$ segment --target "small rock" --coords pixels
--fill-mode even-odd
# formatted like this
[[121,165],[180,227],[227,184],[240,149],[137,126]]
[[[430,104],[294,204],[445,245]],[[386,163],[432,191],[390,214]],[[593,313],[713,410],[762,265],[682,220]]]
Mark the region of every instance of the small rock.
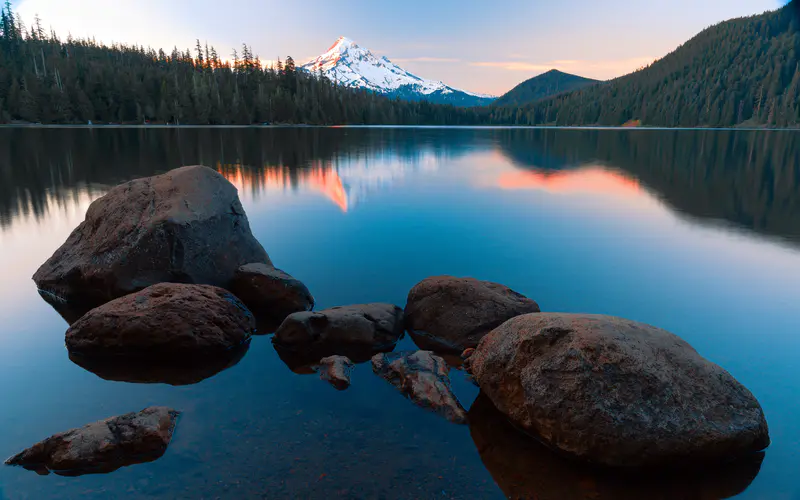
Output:
[[258,319],[263,319],[268,324],[278,326],[291,313],[313,310],[314,300],[308,289],[303,283],[284,272],[269,265],[261,263],[251,263],[238,268],[230,285],[229,289],[248,306]]
[[539,306],[536,302],[500,284],[468,278],[457,278],[449,276],[438,276],[425,279],[412,288],[409,293],[405,310],[407,328],[415,342],[420,348],[440,352],[462,353],[465,349],[476,347],[481,338],[507,320],[523,314],[539,312]]
[[474,354],[475,350],[474,348],[469,348],[465,350],[464,350],[461,355],[461,360],[466,361]]
[[156,176],[134,180],[115,187],[91,204],[84,220],[70,235],[65,243],[38,269],[33,278],[39,288],[69,303],[91,308],[161,282],[205,284],[223,287],[228,285],[238,267],[251,262],[271,263],[265,250],[252,234],[236,188],[216,171],[204,166],[187,166]]
[[471,371],[484,393],[516,426],[566,454],[592,463],[621,467],[666,466],[696,462],[724,461],[763,450],[770,442],[764,413],[756,398],[724,369],[700,356],[689,344],[673,334],[649,325],[614,317],[594,315],[539,313],[513,318],[484,337],[469,361]]
[[179,412],[165,407],[149,407],[137,413],[131,413],[110,418],[51,436],[5,461],[5,463],[36,471],[41,474],[47,474],[51,471],[63,476],[75,476],[92,473],[107,473],[128,465],[153,461],[161,457],[169,445],[176,423]]
[[304,357],[314,356],[318,360],[323,357],[335,354],[349,355],[347,349],[379,351],[392,349],[403,333],[403,311],[396,305],[377,303],[337,307],[315,312],[300,312],[289,315],[275,333],[273,341],[277,346],[291,349]]
[[448,374],[449,368],[444,360],[428,351],[387,353],[375,354],[372,360],[373,371],[391,383],[416,404],[422,407],[433,411],[454,423],[463,424],[467,423],[467,414],[452,391]]
[[87,356],[121,356],[145,359],[155,359],[172,357],[224,355],[231,350],[242,347],[255,327],[254,317],[236,297],[226,290],[211,286],[162,283],[110,302],[92,310],[75,322],[66,332],[66,345],[71,352]]
[[329,382],[334,387],[339,390],[346,390],[351,384],[350,374],[354,365],[350,359],[344,356],[335,355],[321,359],[319,363],[318,369],[321,379]]

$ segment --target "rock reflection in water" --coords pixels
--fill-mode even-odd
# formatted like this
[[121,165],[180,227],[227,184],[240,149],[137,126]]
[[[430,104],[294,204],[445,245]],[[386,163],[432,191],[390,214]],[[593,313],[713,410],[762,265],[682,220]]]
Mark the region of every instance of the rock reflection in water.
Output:
[[69,355],[71,361],[79,366],[105,380],[123,382],[153,384],[160,383],[175,386],[182,386],[196,384],[236,365],[242,360],[249,348],[249,341],[242,346],[229,352],[225,356],[206,358],[198,358],[175,360],[141,361],[117,357],[103,359],[71,353]]
[[484,464],[506,496],[512,499],[563,500],[591,499],[596,500],[685,499],[714,499],[729,498],[745,491],[759,473],[764,454],[760,453],[734,463],[696,470],[644,473],[627,473],[596,468],[573,462],[556,454],[536,441],[514,429],[485,395],[481,393],[468,412],[471,435]]
[[370,347],[358,345],[347,344],[337,345],[329,344],[322,348],[317,348],[305,351],[291,349],[278,343],[272,343],[279,357],[291,371],[297,374],[304,375],[317,374],[315,367],[319,365],[321,359],[331,356],[338,355],[347,357],[355,364],[360,364],[369,362],[374,355],[380,352],[390,352],[394,350],[394,345],[388,346],[380,350],[375,350]]
[[92,308],[88,306],[84,307],[79,305],[68,303],[60,298],[49,292],[41,290],[38,290],[40,297],[46,302],[70,325],[74,323]]

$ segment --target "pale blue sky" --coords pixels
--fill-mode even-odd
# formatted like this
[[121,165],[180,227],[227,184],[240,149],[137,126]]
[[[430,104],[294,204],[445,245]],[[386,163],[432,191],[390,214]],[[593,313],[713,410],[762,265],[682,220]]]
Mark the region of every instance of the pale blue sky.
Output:
[[625,74],[665,54],[707,26],[729,18],[759,13],[778,7],[780,0],[578,0],[567,1],[511,0],[476,1],[460,0],[225,0],[11,0],[28,23],[37,12],[47,26],[52,26],[59,34],[79,36],[95,35],[98,40],[145,44],[168,49],[193,47],[196,37],[216,46],[223,55],[247,41],[264,60],[291,55],[300,63],[325,51],[341,34],[425,78],[441,80],[451,85],[474,91],[501,94],[523,80],[553,67],[590,77],[605,79]]

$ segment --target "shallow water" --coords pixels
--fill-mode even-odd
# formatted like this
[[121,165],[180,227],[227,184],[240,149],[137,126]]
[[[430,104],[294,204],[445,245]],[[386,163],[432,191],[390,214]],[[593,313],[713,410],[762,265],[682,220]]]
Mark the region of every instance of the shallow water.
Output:
[[[800,499],[800,396],[800,316],[800,134],[792,132],[525,130],[493,129],[288,129],[0,130],[0,437],[0,455],[10,455],[56,432],[151,405],[169,405],[183,412],[171,446],[161,459],[109,473],[77,477],[43,476],[18,468],[0,467],[0,498],[422,498],[720,498],[739,494],[743,498]],[[356,368],[351,389],[338,393],[315,375],[293,373],[276,354],[268,337],[256,337],[240,361],[166,379],[187,385],[144,384],[152,374],[78,366],[69,359],[62,342],[67,323],[37,295],[31,276],[82,219],[88,204],[116,183],[197,162],[214,167],[237,185],[252,228],[277,265],[308,284],[320,308],[352,303],[391,302],[403,306],[408,290],[421,279],[436,274],[466,275],[501,282],[537,300],[544,310],[612,314],[657,325],[684,337],[703,355],[726,368],[755,394],[765,409],[773,442],[761,462],[679,476],[623,478],[574,466],[521,439],[497,415],[479,404],[470,410],[471,426],[457,426],[412,405],[364,364]],[[457,396],[468,409],[479,393],[456,369],[452,374]],[[415,348],[408,338],[397,349]]]

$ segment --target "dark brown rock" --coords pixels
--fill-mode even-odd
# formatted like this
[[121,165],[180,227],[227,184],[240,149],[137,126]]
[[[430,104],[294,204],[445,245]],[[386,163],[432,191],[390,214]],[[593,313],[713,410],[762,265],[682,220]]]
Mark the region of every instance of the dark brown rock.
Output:
[[459,424],[465,424],[467,420],[466,413],[451,389],[447,363],[441,357],[434,355],[428,351],[416,351],[412,352],[383,353],[375,355],[372,359],[373,371],[377,374],[391,383],[418,406],[431,410],[452,422]]
[[[228,288],[247,305],[259,320],[259,325],[272,325],[276,328],[291,313],[313,310],[314,300],[308,289],[303,283],[286,273],[267,264],[259,263],[251,263],[238,268]],[[270,333],[274,328],[266,327]]]
[[273,341],[278,347],[295,352],[301,358],[314,358],[318,360],[323,357],[338,354],[350,356],[350,351],[369,351],[373,354],[382,351],[391,350],[403,334],[403,310],[391,304],[376,303],[336,307],[315,312],[300,312],[289,315],[276,331]]
[[70,303],[93,307],[161,282],[173,282],[227,286],[239,266],[252,262],[270,263],[268,255],[252,234],[235,187],[217,172],[207,167],[191,166],[177,169],[162,175],[136,180],[117,186],[91,204],[84,220],[47,262],[42,265],[33,277],[38,287]]
[[70,351],[86,356],[122,356],[148,359],[201,357],[223,355],[247,342],[255,326],[254,317],[238,299],[226,290],[211,286],[162,283],[110,302],[92,310],[77,321],[66,331],[66,345]]
[[481,338],[510,318],[524,314],[539,312],[539,307],[536,302],[500,284],[468,278],[458,278],[447,276],[438,276],[425,279],[416,285],[409,293],[405,310],[407,328],[415,342],[421,348],[439,352],[462,353],[465,349],[477,346]]
[[350,359],[344,356],[335,355],[321,359],[317,368],[321,379],[329,382],[334,387],[339,390],[346,390],[351,384],[350,373],[354,365]]
[[45,474],[51,471],[64,476],[76,476],[91,473],[107,473],[128,465],[153,461],[161,457],[169,445],[176,423],[179,412],[165,407],[149,407],[137,413],[131,413],[107,419],[51,436],[7,460],[5,464],[20,466]]
[[515,429],[482,393],[474,402],[468,413],[470,433],[483,463],[507,498],[515,499],[562,500],[639,500],[712,499],[730,498],[744,492],[758,474],[764,457],[764,453],[756,453],[730,463],[686,469],[659,469],[648,471],[594,467],[560,456],[540,443]]
[[508,321],[485,337],[467,363],[481,389],[515,425],[562,452],[586,461],[609,466],[632,467],[725,460],[764,449],[769,443],[767,424],[762,409],[754,396],[725,370],[700,356],[689,344],[669,332],[647,325],[619,318],[591,315],[541,313],[521,316]]

